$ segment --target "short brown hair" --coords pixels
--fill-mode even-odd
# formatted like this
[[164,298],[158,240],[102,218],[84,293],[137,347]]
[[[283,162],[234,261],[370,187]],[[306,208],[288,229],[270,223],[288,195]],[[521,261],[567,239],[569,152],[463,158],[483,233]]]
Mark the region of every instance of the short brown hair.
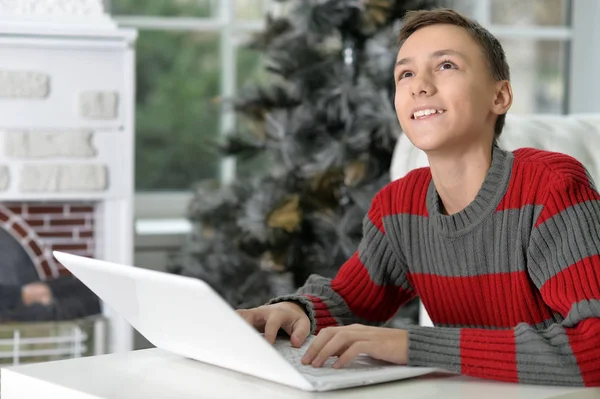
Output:
[[[429,10],[420,10],[408,11],[403,18],[403,24],[399,34],[398,41],[401,46],[413,33],[422,28],[433,25],[442,24],[447,24],[457,26],[465,29],[475,40],[482,50],[490,71],[492,77],[497,81],[506,80],[510,80],[510,73],[508,64],[506,60],[505,53],[499,41],[486,29],[476,22],[451,9],[443,8]],[[506,113],[498,116],[495,125],[494,131],[496,140],[501,133],[505,123]]]

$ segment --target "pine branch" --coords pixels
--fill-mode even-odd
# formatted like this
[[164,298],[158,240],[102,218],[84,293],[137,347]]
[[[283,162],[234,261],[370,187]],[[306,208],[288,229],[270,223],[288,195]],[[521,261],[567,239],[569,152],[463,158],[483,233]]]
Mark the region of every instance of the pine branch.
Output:
[[276,294],[289,293],[314,272],[331,278],[341,264],[356,250],[362,234],[362,221],[376,192],[389,182],[389,169],[395,141],[401,133],[393,103],[395,88],[392,75],[397,52],[397,32],[400,19],[409,9],[429,8],[441,2],[423,0],[280,0],[291,5],[291,14],[280,18],[268,17],[265,31],[253,38],[250,47],[263,51],[271,83],[244,87],[235,99],[226,104],[243,117],[238,128],[229,134],[218,147],[225,153],[243,160],[268,152],[273,161],[266,173],[225,187],[209,182],[197,184],[189,211],[195,229],[181,252],[170,265],[171,271],[205,279],[234,306],[257,306]]

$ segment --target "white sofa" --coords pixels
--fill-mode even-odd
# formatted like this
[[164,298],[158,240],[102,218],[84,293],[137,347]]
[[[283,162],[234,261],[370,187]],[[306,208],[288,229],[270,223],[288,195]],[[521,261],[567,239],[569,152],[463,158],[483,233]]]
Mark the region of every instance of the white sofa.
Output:
[[[536,115],[524,116],[512,115],[507,115],[505,128],[499,140],[500,147],[509,150],[525,147],[531,147],[565,153],[574,157],[585,165],[598,187],[600,183],[600,114],[554,115]],[[391,168],[391,179],[395,180],[402,177],[412,169],[429,165],[424,152],[414,147],[407,137],[403,135],[398,140],[394,152]],[[433,325],[425,310],[421,305],[420,314],[420,324],[429,326]]]

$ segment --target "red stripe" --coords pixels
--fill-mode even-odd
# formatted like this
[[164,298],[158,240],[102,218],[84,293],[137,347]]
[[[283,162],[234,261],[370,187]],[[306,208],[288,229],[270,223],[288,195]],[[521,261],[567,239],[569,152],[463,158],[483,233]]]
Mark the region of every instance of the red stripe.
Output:
[[589,185],[589,180],[585,169],[582,163],[574,157],[563,153],[555,152],[549,152],[545,151],[542,157],[544,162],[547,166],[550,169],[563,180],[569,180],[582,185]]
[[570,344],[579,366],[583,381],[586,386],[600,386],[600,318],[593,318],[584,320],[578,324],[577,328],[570,328],[566,329]]
[[548,168],[532,168],[531,164],[515,161],[512,170],[507,191],[496,209],[497,212],[509,209],[519,209],[526,205],[534,205],[542,203],[545,190],[540,190],[539,184],[531,184],[532,181],[543,181],[548,179],[542,175],[548,175]]
[[[565,184],[561,190],[571,193],[558,201],[563,203],[546,210],[538,224],[567,207],[581,202],[586,199],[578,195],[582,186],[590,190],[590,183],[583,165],[573,157],[559,153],[529,148],[523,148],[513,152],[515,157],[510,179],[510,183],[506,193],[495,211],[500,211],[508,209],[518,209],[526,205],[538,205],[544,202],[547,189],[558,184]],[[588,191],[587,196],[593,198],[597,198],[597,193]],[[566,187],[572,185],[571,190]]]
[[467,277],[447,277],[428,274],[411,274],[411,281],[434,323],[512,328],[519,323],[524,322],[531,324],[539,323],[552,317],[552,312],[544,302],[538,290],[534,288],[525,271],[520,272],[491,274]]
[[368,321],[381,322],[389,320],[397,311],[400,306],[415,295],[413,293],[394,286],[378,286],[371,279],[366,268],[360,261],[356,252],[342,267],[336,276],[332,281],[331,286],[345,301],[353,313],[357,316]]
[[461,361],[461,374],[487,379],[492,378],[498,380],[510,382],[518,382],[518,374],[516,358],[516,346],[513,330],[508,330],[498,331],[474,329],[461,329],[460,349]]
[[596,299],[600,300],[600,255],[596,255],[587,257],[564,269],[546,281],[540,291],[547,304],[565,315],[569,312],[573,304],[588,299]]
[[337,321],[331,315],[328,309],[326,304],[319,298],[311,295],[304,295],[312,301],[315,312],[315,316],[317,323],[316,329],[316,333],[317,333],[324,328],[338,325]]
[[550,172],[553,177],[567,177],[579,182],[588,182],[586,171],[582,163],[575,158],[569,155],[563,153],[541,150],[533,148],[523,148],[514,151],[515,161],[526,164],[529,169],[536,167],[540,167]]
[[431,174],[429,168],[420,168],[412,171],[403,178],[395,181],[382,190],[380,195],[382,208],[386,214],[409,214],[417,216],[428,216],[426,195],[431,179]]

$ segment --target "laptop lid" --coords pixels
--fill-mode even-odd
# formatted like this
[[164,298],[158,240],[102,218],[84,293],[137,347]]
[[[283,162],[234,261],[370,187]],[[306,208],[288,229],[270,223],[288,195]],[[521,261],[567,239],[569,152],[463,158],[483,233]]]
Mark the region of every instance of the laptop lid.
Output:
[[53,255],[75,276],[157,347],[180,355],[222,367],[306,390],[313,390],[312,385],[291,365],[254,329],[247,323],[206,283],[198,279],[83,257],[54,250]]

